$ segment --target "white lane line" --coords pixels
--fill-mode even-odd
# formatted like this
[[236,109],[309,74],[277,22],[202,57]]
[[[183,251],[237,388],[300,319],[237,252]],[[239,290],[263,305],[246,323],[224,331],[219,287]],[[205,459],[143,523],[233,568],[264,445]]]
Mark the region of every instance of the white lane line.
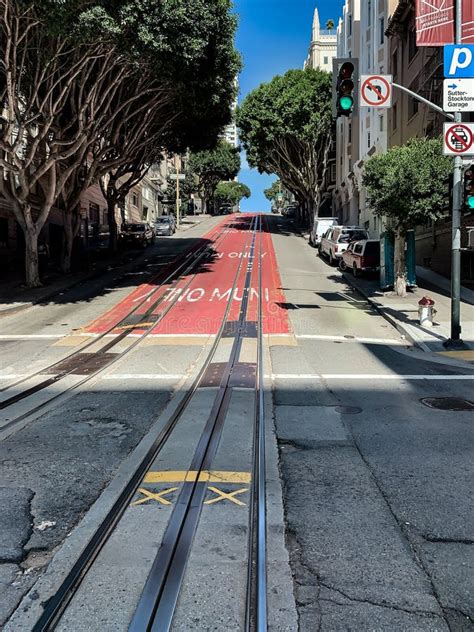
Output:
[[410,344],[407,340],[394,339],[372,338],[359,337],[355,336],[350,338],[343,336],[334,335],[302,334],[294,336],[298,339],[309,339],[320,340],[337,341],[352,342],[377,343],[387,345],[399,345],[406,346]]
[[7,380],[14,379],[18,379],[26,377],[26,374],[2,374],[4,375],[0,375],[0,380]]
[[4,335],[0,335],[0,340],[20,340],[24,339],[27,340],[32,339],[30,340],[39,339],[57,339],[65,337],[68,334],[63,333],[59,334],[30,334],[32,335],[26,334],[10,335],[6,334]]
[[103,380],[167,380],[176,379],[174,380],[182,379],[187,376],[184,374],[110,374],[102,377]]
[[474,380],[474,374],[470,375],[396,375],[389,374],[389,375],[378,374],[374,375],[370,374],[278,374],[272,373],[272,379],[304,380],[308,379],[321,380],[321,379],[328,380],[376,380],[380,381],[389,380],[393,381],[396,380],[424,380],[439,381]]

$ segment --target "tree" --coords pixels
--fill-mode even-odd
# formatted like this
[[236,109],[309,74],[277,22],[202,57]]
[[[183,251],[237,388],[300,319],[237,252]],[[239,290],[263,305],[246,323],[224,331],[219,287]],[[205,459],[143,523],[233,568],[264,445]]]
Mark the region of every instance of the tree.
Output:
[[251,194],[249,187],[242,183],[235,181],[229,181],[227,182],[223,181],[216,186],[215,197],[218,203],[230,203],[233,207],[239,204],[243,198],[250,198]]
[[279,210],[283,208],[285,205],[291,201],[291,193],[285,188],[280,180],[276,180],[269,188],[264,190],[264,194],[267,199],[271,202],[273,207]]
[[[234,92],[233,83],[239,67],[239,59],[233,45],[236,18],[230,14],[230,0],[183,0],[156,3],[151,0],[101,0],[57,2],[52,0],[0,0],[2,44],[0,64],[0,101],[6,116],[1,128],[0,145],[1,153],[0,192],[8,201],[25,235],[25,262],[27,286],[39,285],[37,244],[40,232],[57,200],[62,197],[65,207],[66,252],[71,248],[80,193],[105,175],[105,169],[113,171],[151,158],[143,148],[155,147],[207,147],[216,141],[220,128],[230,120]],[[143,132],[138,136],[131,122],[132,117]],[[146,81],[144,89],[139,91],[136,86]]]
[[229,180],[236,177],[240,169],[240,157],[239,150],[225,141],[220,141],[217,146],[213,149],[192,153],[189,162],[189,170],[199,178],[199,187],[202,198],[204,202],[204,211],[211,206],[214,201],[215,193],[218,184],[223,180]]
[[291,70],[283,76],[277,76],[269,83],[265,83],[248,95],[237,113],[237,122],[249,164],[260,171],[277,175],[285,187],[293,193],[304,207],[303,221],[310,222],[317,215],[322,192],[321,187],[327,167],[329,149],[332,142],[331,81],[329,73],[309,68],[304,70]]
[[385,154],[374,156],[367,161],[363,178],[363,183],[367,190],[367,202],[376,215],[387,218],[395,234],[395,290],[399,296],[406,296],[405,232],[431,220],[435,221],[447,214],[449,207],[449,177],[452,170],[451,158],[443,156],[442,141],[438,139],[415,138],[408,141],[406,145],[392,148]]

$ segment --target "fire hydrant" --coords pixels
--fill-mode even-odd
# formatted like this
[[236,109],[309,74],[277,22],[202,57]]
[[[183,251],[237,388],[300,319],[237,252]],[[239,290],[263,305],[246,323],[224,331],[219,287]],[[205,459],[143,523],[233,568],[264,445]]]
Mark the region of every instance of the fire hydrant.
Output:
[[434,315],[436,314],[436,310],[434,308],[435,303],[433,299],[425,295],[418,303],[419,307],[418,311],[419,315],[419,321],[421,326],[428,327],[432,327],[433,323]]

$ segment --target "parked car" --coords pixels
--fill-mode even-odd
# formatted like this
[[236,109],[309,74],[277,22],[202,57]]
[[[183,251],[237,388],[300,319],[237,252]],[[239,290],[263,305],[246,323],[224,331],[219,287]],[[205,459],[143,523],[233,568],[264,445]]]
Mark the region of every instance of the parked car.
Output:
[[124,245],[129,246],[137,246],[145,247],[154,242],[154,234],[153,230],[149,224],[145,222],[141,223],[128,223],[122,225],[121,240]]
[[367,231],[363,228],[358,226],[334,226],[327,231],[322,238],[319,248],[320,255],[325,256],[329,259],[330,264],[333,265],[341,258],[344,251],[348,248],[349,244],[353,241],[365,240],[369,238]]
[[363,273],[377,271],[380,264],[380,240],[360,240],[362,241],[352,242],[343,253],[340,262],[340,266],[341,270],[346,270],[350,269],[356,277]]
[[218,210],[218,215],[221,215],[232,214],[233,210],[232,204],[228,203],[224,203],[222,204],[221,204]]
[[172,216],[160,216],[155,221],[154,229],[155,235],[162,235],[169,236],[173,235],[176,229],[174,220]]
[[309,244],[314,247],[319,247],[321,240],[322,236],[326,233],[328,229],[338,224],[337,218],[332,217],[328,217],[324,218],[323,217],[315,219],[309,238]]

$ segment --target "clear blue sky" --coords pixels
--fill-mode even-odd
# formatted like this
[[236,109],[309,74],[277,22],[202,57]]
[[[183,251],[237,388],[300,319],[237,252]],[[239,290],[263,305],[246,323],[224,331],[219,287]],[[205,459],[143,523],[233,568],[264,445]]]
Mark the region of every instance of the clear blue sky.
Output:
[[[235,10],[239,17],[239,28],[237,36],[237,47],[243,57],[244,68],[240,76],[240,103],[247,94],[263,82],[269,81],[273,76],[284,73],[291,68],[302,68],[307,54],[311,36],[312,19],[315,6],[318,6],[322,29],[329,18],[333,19],[336,24],[342,10],[343,0],[234,0]],[[252,189],[252,197],[242,202],[242,210],[269,210],[270,206],[262,191],[269,186],[276,177],[258,174],[256,170],[249,170],[244,160],[243,167],[238,178]]]

